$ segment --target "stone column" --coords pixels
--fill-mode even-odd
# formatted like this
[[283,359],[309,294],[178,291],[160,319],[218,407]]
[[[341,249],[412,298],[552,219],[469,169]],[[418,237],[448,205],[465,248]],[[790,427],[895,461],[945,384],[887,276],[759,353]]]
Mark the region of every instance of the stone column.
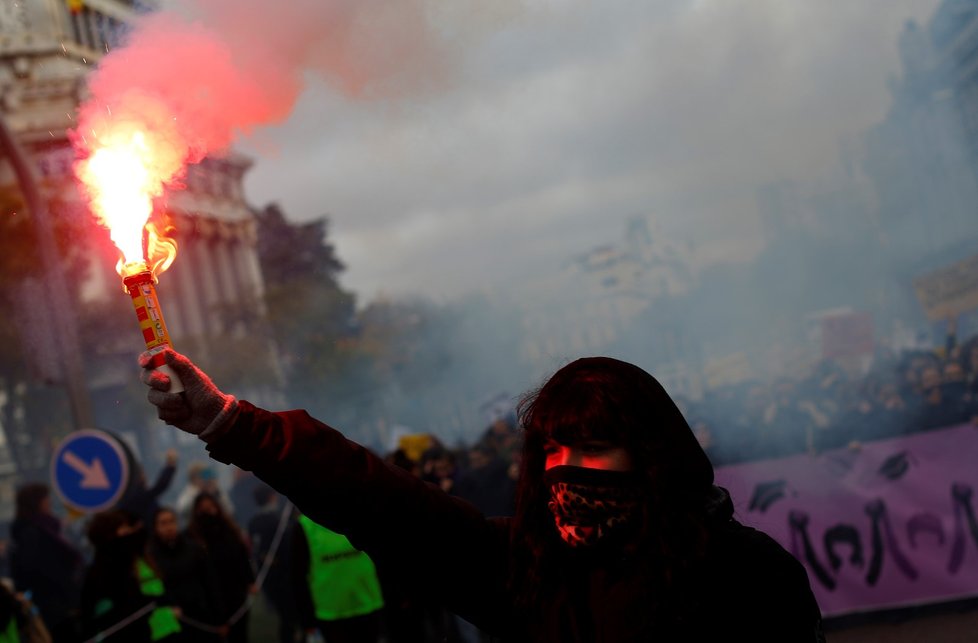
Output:
[[217,337],[222,333],[223,329],[218,308],[221,301],[220,296],[217,268],[213,259],[214,223],[212,219],[201,217],[198,221],[198,234],[193,245],[193,251],[196,263],[194,276],[199,288],[199,301],[204,321],[204,335],[211,337]]

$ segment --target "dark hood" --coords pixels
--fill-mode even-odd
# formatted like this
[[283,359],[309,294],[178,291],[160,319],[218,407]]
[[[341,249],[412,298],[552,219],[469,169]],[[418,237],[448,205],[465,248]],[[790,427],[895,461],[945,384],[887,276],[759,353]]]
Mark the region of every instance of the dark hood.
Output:
[[684,490],[695,496],[709,495],[712,491],[714,476],[713,467],[686,420],[671,397],[656,378],[638,366],[609,357],[589,357],[577,360],[562,369],[571,369],[584,374],[583,380],[608,407],[616,410],[620,418],[610,418],[628,428],[620,435],[634,455],[640,459],[639,466],[653,471],[659,483],[667,485],[671,491]]

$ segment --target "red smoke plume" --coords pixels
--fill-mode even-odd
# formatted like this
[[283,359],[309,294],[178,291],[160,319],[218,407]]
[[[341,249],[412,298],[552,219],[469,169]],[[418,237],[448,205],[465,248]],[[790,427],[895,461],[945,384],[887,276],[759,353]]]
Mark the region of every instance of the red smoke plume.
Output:
[[152,210],[152,199],[182,175],[186,165],[227,147],[238,134],[247,134],[257,126],[282,121],[289,115],[303,86],[304,74],[315,73],[339,90],[359,98],[390,95],[438,78],[448,57],[442,54],[444,42],[428,22],[439,15],[423,0],[290,0],[281,3],[264,0],[178,0],[167,9],[138,19],[124,46],[106,54],[89,80],[90,99],[79,109],[79,127],[71,134],[80,158],[74,169],[99,220],[109,228],[127,263],[138,259],[140,234]]
[[446,57],[440,54],[444,43],[429,25],[430,11],[424,0],[291,0],[282,3],[263,0],[185,0],[169,9],[138,19],[124,46],[106,55],[88,81],[91,97],[81,108],[73,139],[82,159],[75,170],[99,215],[107,223],[112,217],[99,210],[108,178],[94,178],[88,159],[107,146],[117,146],[121,138],[129,148],[132,132],[142,132],[151,144],[151,158],[136,159],[153,178],[145,189],[149,199],[160,194],[164,186],[180,177],[186,165],[227,147],[237,136],[258,126],[285,120],[297,100],[306,73],[316,73],[339,90],[358,97],[384,96],[438,77]]

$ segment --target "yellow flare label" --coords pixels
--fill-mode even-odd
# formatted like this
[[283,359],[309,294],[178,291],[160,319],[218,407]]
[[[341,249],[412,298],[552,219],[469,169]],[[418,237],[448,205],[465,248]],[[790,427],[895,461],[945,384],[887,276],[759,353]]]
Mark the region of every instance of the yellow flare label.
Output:
[[147,349],[151,350],[172,345],[161,310],[155,287],[151,279],[134,281],[126,284],[129,293],[132,299],[137,318]]

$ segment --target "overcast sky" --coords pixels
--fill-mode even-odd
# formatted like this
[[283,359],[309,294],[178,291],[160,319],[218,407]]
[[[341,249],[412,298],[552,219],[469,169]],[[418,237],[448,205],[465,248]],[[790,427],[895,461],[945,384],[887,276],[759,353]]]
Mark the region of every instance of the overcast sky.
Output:
[[898,73],[897,38],[907,18],[925,23],[940,0],[538,0],[452,53],[456,69],[423,92],[377,101],[355,101],[311,80],[287,123],[262,130],[238,148],[257,158],[246,183],[248,200],[258,207],[274,200],[296,221],[329,215],[332,238],[347,269],[342,282],[361,296],[423,294],[442,299],[485,287],[502,288],[533,271],[558,270],[563,261],[594,246],[623,239],[623,220],[640,213],[650,215],[666,234],[711,243],[721,240],[728,254],[748,256],[759,244],[753,191],[759,184],[784,178],[812,180],[831,174],[838,164],[840,141],[854,139],[884,116],[889,103],[887,76]]

